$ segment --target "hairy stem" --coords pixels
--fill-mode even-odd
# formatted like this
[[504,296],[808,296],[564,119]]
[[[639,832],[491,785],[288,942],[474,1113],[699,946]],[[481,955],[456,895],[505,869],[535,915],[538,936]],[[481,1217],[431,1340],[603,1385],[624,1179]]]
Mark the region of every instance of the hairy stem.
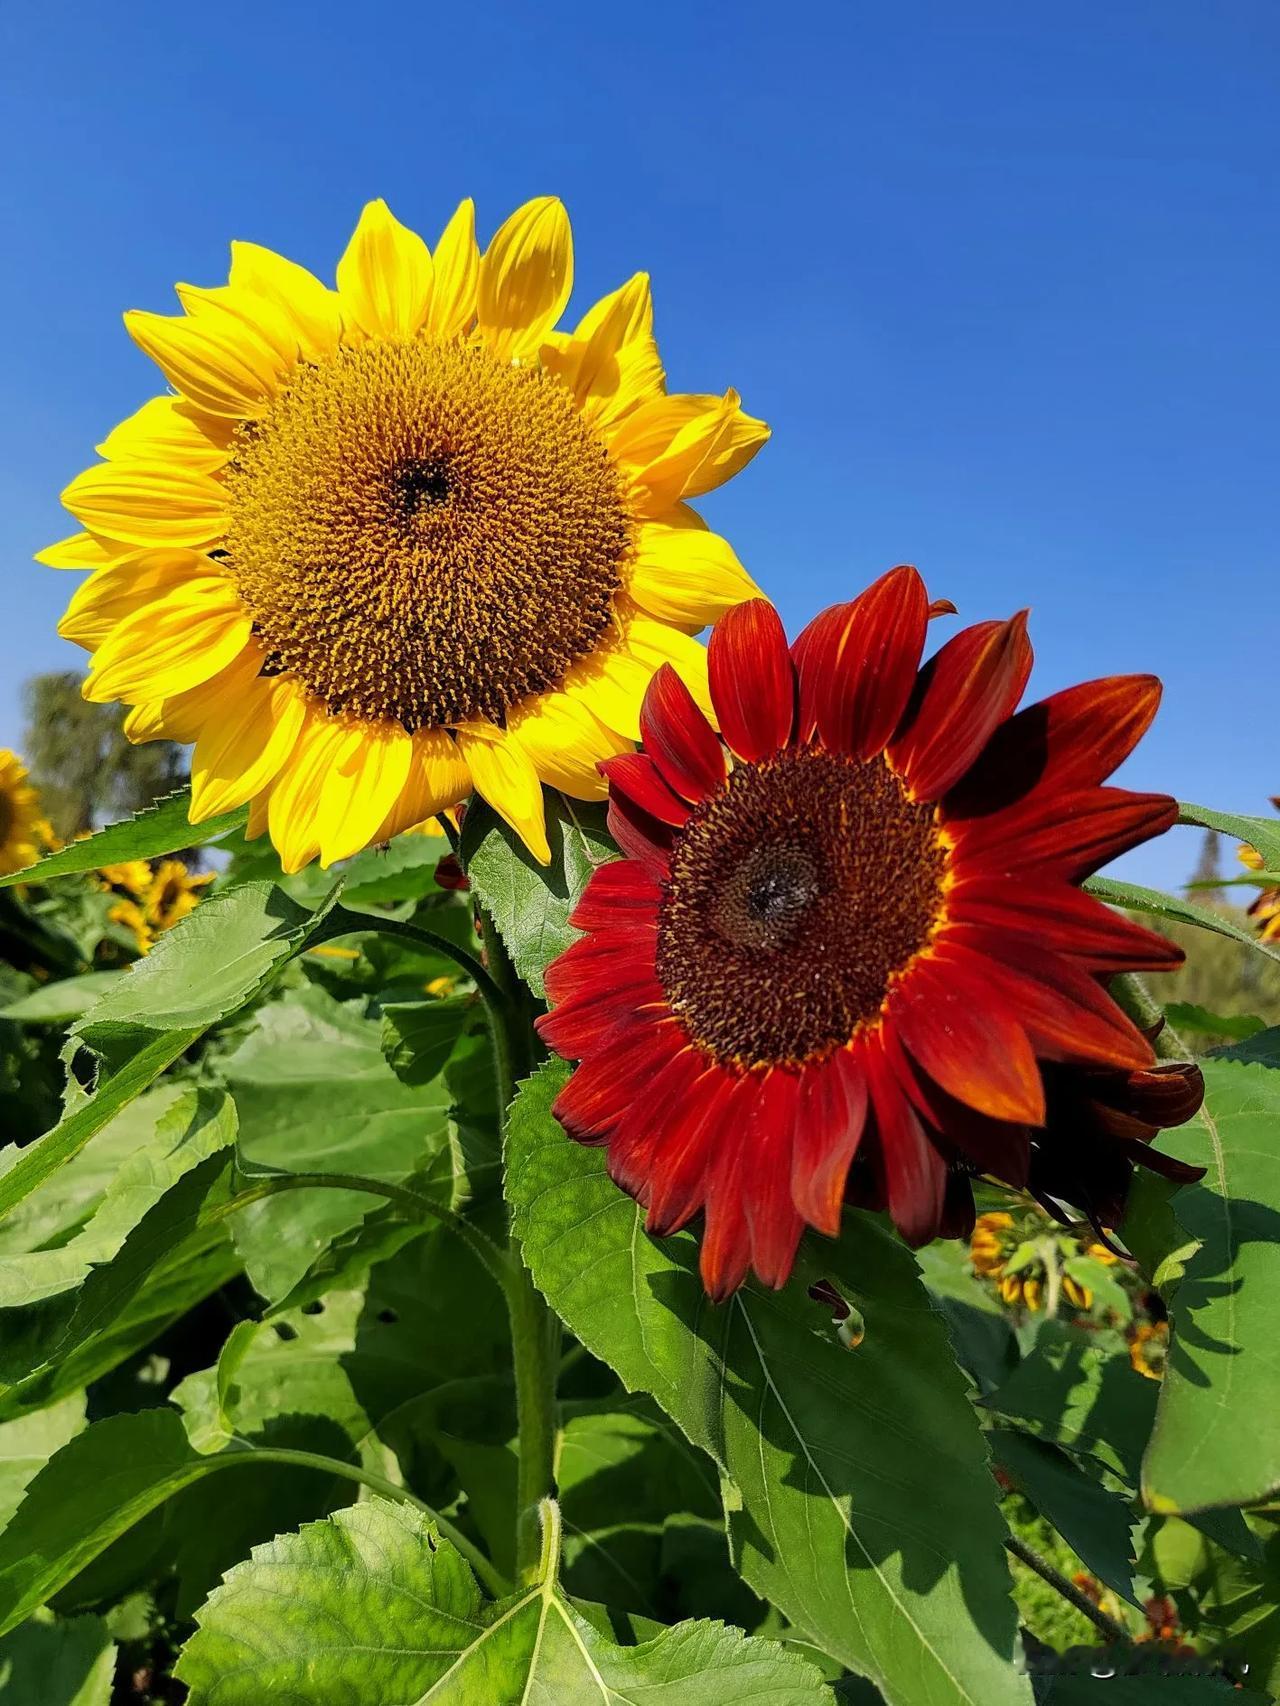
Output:
[[1128,1641],[1129,1633],[1123,1626],[1105,1613],[1071,1581],[1012,1532],[1005,1540],[1005,1547],[1099,1629],[1108,1641]]
[[505,1004],[508,999],[476,955],[441,935],[413,924],[379,915],[355,913],[336,904],[309,943],[313,947],[346,935],[374,933],[398,937],[424,947],[453,961],[473,980],[491,1012]]
[[[1164,1012],[1147,987],[1145,982],[1137,973],[1120,973],[1111,980],[1111,992],[1117,1003],[1136,1024],[1148,1030],[1164,1021]],[[1152,1045],[1158,1058],[1165,1060],[1188,1060],[1191,1054],[1176,1032],[1165,1021]]]

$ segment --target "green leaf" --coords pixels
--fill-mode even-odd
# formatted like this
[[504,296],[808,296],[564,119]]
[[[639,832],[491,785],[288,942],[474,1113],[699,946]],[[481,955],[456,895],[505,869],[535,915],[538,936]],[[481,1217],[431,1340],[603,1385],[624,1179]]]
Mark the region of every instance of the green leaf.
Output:
[[46,1409],[26,1414],[0,1424],[0,1531],[5,1526],[20,1503],[30,1481],[52,1454],[83,1429],[85,1422],[85,1395],[78,1391]]
[[1167,894],[1107,877],[1094,876],[1083,886],[1101,900],[1127,911],[1144,913],[1213,932],[1245,945],[1275,960],[1280,960],[1280,950],[1253,931],[1238,924],[1228,913],[1208,909]]
[[[240,1114],[239,1156],[245,1174],[340,1172],[395,1184],[409,1180],[450,1202],[454,1162],[449,1150],[449,1088],[439,1080],[420,1087],[401,1082],[382,1055],[379,1024],[334,1000],[319,987],[311,987],[261,1008],[246,1039],[223,1066]],[[352,1229],[379,1206],[378,1196],[359,1191],[314,1188],[290,1191],[248,1206],[237,1217],[233,1234],[254,1287],[269,1300],[280,1300],[296,1285],[331,1241]]]
[[1091,1673],[1065,1674],[1036,1678],[1036,1706],[1241,1706],[1263,1706],[1260,1695],[1236,1692],[1226,1680],[1208,1675],[1169,1675],[1157,1670],[1138,1675],[1118,1675],[1104,1654],[1098,1658]]
[[1252,1014],[1224,1015],[1212,1013],[1193,1003],[1178,1002],[1166,1005],[1165,1011],[1168,1021],[1176,1030],[1200,1033],[1213,1037],[1221,1037],[1236,1040],[1246,1040],[1267,1028],[1265,1021]]
[[567,920],[594,868],[618,856],[604,826],[604,809],[545,793],[550,865],[540,865],[509,826],[478,798],[468,804],[460,852],[467,873],[495,924],[518,973],[538,997],[544,994],[543,977],[546,966],[578,938]]
[[421,834],[403,834],[384,847],[370,848],[357,855],[343,867],[345,877],[344,904],[358,908],[394,904],[443,894],[434,881],[436,865],[450,849],[446,838]]
[[63,875],[97,869],[103,865],[138,859],[150,859],[191,847],[215,842],[248,820],[245,806],[195,825],[189,821],[190,790],[184,789],[167,797],[130,818],[75,842],[19,871],[0,876],[0,889],[19,883],[44,882]]
[[711,1623],[682,1624],[634,1647],[618,1647],[574,1607],[552,1581],[493,1605],[484,1599],[464,1561],[422,1515],[373,1499],[255,1550],[252,1559],[233,1570],[198,1614],[198,1629],[182,1653],[175,1673],[191,1689],[189,1706],[259,1706],[264,1699],[287,1699],[299,1706],[389,1706],[390,1702],[542,1702],[553,1706],[698,1706],[822,1706],[832,1698],[815,1668],[778,1646]]
[[[1029,1686],[1014,1668],[1015,1618],[996,1496],[983,1441],[939,1316],[933,1311],[909,1251],[874,1217],[852,1213],[840,1244],[807,1241],[790,1284],[778,1294],[748,1282],[723,1309],[709,1305],[697,1274],[695,1241],[688,1233],[659,1243],[644,1235],[640,1210],[608,1180],[602,1151],[572,1144],[549,1112],[567,1070],[555,1063],[522,1085],[511,1118],[506,1174],[517,1230],[536,1282],[578,1337],[634,1390],[647,1390],[723,1471],[731,1541],[742,1575],[824,1651],[874,1679],[899,1706],[1001,1706],[1029,1699]],[[826,1305],[809,1299],[808,1286],[829,1278],[866,1318],[866,1338],[854,1352],[840,1345]]]
[[1138,1605],[1133,1582],[1132,1512],[1127,1502],[1085,1474],[1059,1450],[1038,1440],[1004,1428],[996,1428],[988,1436],[995,1461],[1098,1579],[1131,1604]]
[[23,1023],[61,1024],[80,1017],[125,975],[121,970],[89,973],[56,981],[39,987],[0,1009],[0,1018]]
[[1186,803],[1180,803],[1178,822],[1216,830],[1252,846],[1262,858],[1266,866],[1272,869],[1280,869],[1280,821],[1275,818],[1260,818],[1216,811]]
[[429,1083],[439,1075],[449,1058],[474,1007],[474,1001],[469,995],[386,1001],[381,1002],[381,1049],[398,1078],[407,1085],[420,1086]]
[[115,1668],[116,1650],[105,1624],[97,1617],[86,1616],[63,1621],[26,1623],[0,1640],[0,1706],[87,1706],[111,1706]]
[[1206,1105],[1195,1123],[1162,1134],[1161,1147],[1209,1168],[1205,1180],[1178,1193],[1174,1203],[1176,1218],[1200,1247],[1187,1257],[1179,1283],[1170,1300],[1172,1341],[1152,1438],[1143,1467],[1143,1493],[1153,1510],[1183,1512],[1262,1501],[1280,1491],[1280,1406],[1276,1401],[1278,1362],[1274,1326],[1280,1271],[1280,1029],[1273,1029],[1205,1060]]

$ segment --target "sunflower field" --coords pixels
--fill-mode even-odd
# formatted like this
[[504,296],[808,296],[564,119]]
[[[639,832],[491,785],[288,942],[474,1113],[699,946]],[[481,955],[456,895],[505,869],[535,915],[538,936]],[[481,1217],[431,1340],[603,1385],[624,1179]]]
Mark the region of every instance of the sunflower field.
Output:
[[[234,242],[227,283],[177,287],[180,313],[125,316],[158,385],[62,494],[77,530],[39,555],[72,583],[60,632],[89,654],[84,697],[120,709],[127,738],[190,748],[190,785],[132,817],[60,842],[19,753],[0,765],[0,1706],[726,1706],[1206,1706],[1280,1691],[1280,1410],[1274,1300],[1280,1277],[1280,1032],[1246,1003],[1208,1010],[1181,968],[1204,940],[1239,964],[1280,960],[1280,824],[1112,784],[1159,709],[1153,675],[1106,675],[1024,704],[1033,653],[1027,614],[965,613],[901,564],[787,634],[769,595],[693,505],[741,475],[770,436],[737,395],[670,392],[641,273],[567,324],[574,246],[561,202],[544,196],[511,213],[482,247],[466,200],[431,247],[378,200],[365,207],[330,285],[268,248]],[[1181,821],[1230,838],[1253,913],[1132,886],[1105,867]]]

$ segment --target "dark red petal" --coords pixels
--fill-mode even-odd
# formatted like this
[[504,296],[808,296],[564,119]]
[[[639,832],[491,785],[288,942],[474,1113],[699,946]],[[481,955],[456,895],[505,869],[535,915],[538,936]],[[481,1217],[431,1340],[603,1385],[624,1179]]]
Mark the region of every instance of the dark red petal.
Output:
[[1152,1148],[1141,1142],[1122,1140],[1121,1146],[1127,1158],[1136,1165],[1155,1172],[1179,1185],[1195,1183],[1205,1176],[1206,1168],[1184,1162]]
[[1129,921],[1096,898],[1055,878],[1017,882],[984,877],[956,884],[946,901],[947,915],[955,921],[1007,930],[1084,961],[1097,972],[1170,968],[1183,963],[1183,951],[1163,937]]
[[690,816],[690,806],[667,785],[653,758],[641,753],[628,753],[601,761],[597,767],[609,780],[611,797],[619,793],[657,820],[675,828],[681,828]]
[[755,598],[733,608],[716,623],[709,640],[708,657],[710,693],[723,737],[733,752],[746,761],[759,761],[788,744],[795,715],[795,676],[781,619],[771,603]]
[[1040,1054],[1052,1060],[1096,1061],[1128,1069],[1150,1066],[1153,1058],[1150,1044],[1098,982],[1065,957],[1002,933],[955,924],[947,929],[947,952],[961,954],[980,977],[985,975],[1012,1005]]
[[698,804],[722,785],[725,778],[724,751],[712,728],[681,678],[670,664],[663,664],[650,682],[640,712],[640,728],[644,747],[671,788],[692,804]]
[[752,1161],[743,1174],[742,1188],[751,1246],[752,1267],[764,1285],[779,1289],[789,1276],[805,1223],[792,1202],[790,1183],[793,1144],[799,1100],[799,1081],[796,1071],[776,1067],[761,1077],[744,1140]]
[[627,857],[637,861],[656,877],[663,877],[667,874],[670,851],[674,843],[674,829],[634,804],[625,796],[611,793],[607,813],[607,825],[611,836]]
[[865,1129],[868,1094],[860,1048],[838,1050],[824,1060],[805,1066],[801,1078],[801,1099],[792,1153],[791,1194],[797,1211],[816,1228],[830,1236],[839,1234],[847,1173]]
[[708,1294],[716,1303],[726,1300],[745,1278],[750,1263],[751,1241],[744,1200],[744,1174],[752,1159],[745,1153],[744,1132],[759,1085],[746,1075],[737,1081],[728,1099],[717,1153],[710,1168],[705,1201],[705,1223],[700,1253],[700,1270]]
[[1110,1136],[1150,1140],[1158,1131],[1187,1123],[1199,1110],[1205,1097],[1202,1070],[1192,1062],[1161,1062],[1152,1067],[1120,1075],[1091,1075],[1081,1086],[1089,1092],[1091,1108],[1100,1127]]
[[646,1229],[656,1237],[678,1231],[704,1205],[708,1171],[721,1146],[733,1136],[727,1120],[737,1079],[715,1063],[706,1066],[691,1087],[685,1105],[672,1116],[652,1163]]
[[930,1141],[911,1102],[890,1065],[879,1038],[868,1038],[865,1057],[878,1138],[882,1154],[889,1213],[906,1242],[917,1248],[937,1235],[944,1204],[947,1168],[944,1159]]
[[615,1026],[612,1044],[577,1068],[553,1104],[552,1112],[573,1138],[585,1142],[605,1140],[637,1097],[642,1095],[673,1053],[683,1046],[686,1036],[676,1020],[626,1030]]
[[642,922],[581,937],[551,963],[544,974],[547,998],[553,1003],[563,1002],[581,993],[607,994],[614,983],[654,975],[657,933],[647,924]]
[[916,569],[905,565],[890,570],[850,603],[835,606],[820,614],[799,636],[791,651],[799,677],[798,738],[808,739],[816,727],[826,747],[865,759],[883,749],[897,727],[909,700],[923,650],[929,606],[924,584]]
[[690,1042],[674,1054],[624,1116],[610,1139],[607,1162],[611,1178],[644,1205],[650,1203],[656,1169],[661,1168],[663,1156],[668,1152],[696,1094],[698,1081],[706,1073],[705,1056]]
[[1003,622],[984,622],[962,631],[945,644],[923,669],[907,725],[890,750],[890,757],[917,799],[938,799],[972,766],[998,726],[1010,716],[1024,691],[1032,663],[1032,649],[1026,631],[1026,610]]
[[593,1055],[608,1042],[612,1030],[622,1019],[644,1012],[646,1024],[668,1012],[663,992],[654,975],[633,973],[629,979],[611,984],[606,991],[593,986],[557,1005],[552,1012],[540,1016],[534,1023],[538,1036],[546,1046],[564,1058],[581,1060]]
[[951,1170],[948,1175],[942,1216],[938,1236],[949,1239],[967,1240],[972,1234],[976,1221],[976,1210],[971,1183],[967,1174],[957,1170]]
[[1110,776],[1136,745],[1153,718],[1161,697],[1161,682],[1151,675],[1113,676],[1074,686],[1024,709],[998,730],[980,759],[946,799],[948,817],[985,816],[1041,788],[1069,792],[1097,786]]
[[966,868],[980,860],[995,874],[1023,874],[1038,866],[1050,869],[1072,881],[1080,881],[1116,856],[1167,830],[1177,820],[1177,802],[1161,794],[1140,794],[1107,786],[1063,794],[1048,791],[995,816],[952,824],[948,814],[945,820],[955,836],[958,859]]
[[597,867],[591,874],[582,895],[570,915],[570,924],[583,931],[630,923],[649,923],[656,927],[662,892],[648,871],[632,860],[618,859]]
[[916,1108],[943,1148],[961,1156],[972,1166],[1019,1189],[1026,1185],[1030,1163],[1030,1127],[991,1118],[952,1096],[909,1055],[891,1024],[883,1028],[884,1047],[896,1074]]
[[964,964],[925,952],[895,986],[888,1003],[887,1018],[918,1063],[954,1098],[995,1119],[1039,1125],[1045,1116],[1044,1092],[1034,1050],[1015,1014],[986,981],[975,978]]

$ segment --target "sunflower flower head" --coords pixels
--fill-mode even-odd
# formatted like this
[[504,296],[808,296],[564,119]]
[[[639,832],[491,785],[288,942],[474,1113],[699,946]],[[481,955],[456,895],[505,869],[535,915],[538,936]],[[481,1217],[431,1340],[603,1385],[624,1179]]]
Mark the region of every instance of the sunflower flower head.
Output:
[[147,953],[158,935],[171,928],[196,908],[202,890],[214,880],[215,873],[192,873],[183,861],[173,858],[159,860],[154,866],[144,860],[135,860],[102,867],[99,873],[103,886],[118,895],[108,911],[108,918],[133,933],[139,954]]
[[[572,1137],[606,1144],[611,1176],[646,1206],[648,1230],[661,1236],[702,1213],[701,1273],[712,1297],[726,1297],[752,1268],[766,1285],[785,1282],[805,1223],[834,1236],[846,1199],[887,1210],[910,1243],[973,1230],[972,1172],[985,1173],[1019,1190],[1030,1184],[1034,1138],[1048,1112],[1041,1061],[1091,1063],[1126,1074],[1153,1067],[1152,1045],[1107,995],[1103,979],[1118,970],[1174,966],[1181,952],[1083,893],[1081,881],[1108,859],[1170,826],[1174,801],[1103,785],[1152,720],[1159,684],[1146,675],[1093,681],[1017,711],[1032,662],[1024,614],[963,629],[921,667],[931,605],[917,571],[901,566],[851,602],[823,612],[789,648],[777,613],[761,600],[743,603],[718,622],[709,645],[709,686],[720,737],[675,670],[657,672],[639,718],[645,751],[606,759],[612,832],[626,857],[594,871],[573,917],[583,936],[548,971],[543,1040],[579,1065],[555,1106]],[[1124,1162],[1150,1160],[1144,1143],[1134,1142]]]
[[287,870],[340,859],[481,793],[545,862],[542,782],[587,799],[604,792],[597,761],[630,749],[644,687],[656,668],[669,663],[706,706],[705,654],[690,635],[756,590],[725,540],[706,529],[686,502],[731,478],[763,444],[768,429],[742,411],[737,395],[668,394],[653,332],[649,278],[641,273],[593,306],[571,330],[557,329],[572,290],[574,250],[560,201],[543,196],[516,210],[480,253],[469,200],[450,219],[433,251],[377,200],[366,207],[329,288],[303,268],[253,243],[233,243],[229,283],[210,289],[179,285],[180,316],[130,312],[127,329],[172,385],[106,437],[101,462],[70,483],[63,500],[85,530],[41,554],[46,564],[93,571],[75,594],[59,630],[92,652],[86,697],[126,702],[129,738],[192,741],[192,821],[249,803],[251,834],[268,829]]
[[33,863],[57,842],[52,829],[42,812],[38,792],[30,782],[28,772],[16,753],[7,748],[0,750],[0,876],[20,870]]

